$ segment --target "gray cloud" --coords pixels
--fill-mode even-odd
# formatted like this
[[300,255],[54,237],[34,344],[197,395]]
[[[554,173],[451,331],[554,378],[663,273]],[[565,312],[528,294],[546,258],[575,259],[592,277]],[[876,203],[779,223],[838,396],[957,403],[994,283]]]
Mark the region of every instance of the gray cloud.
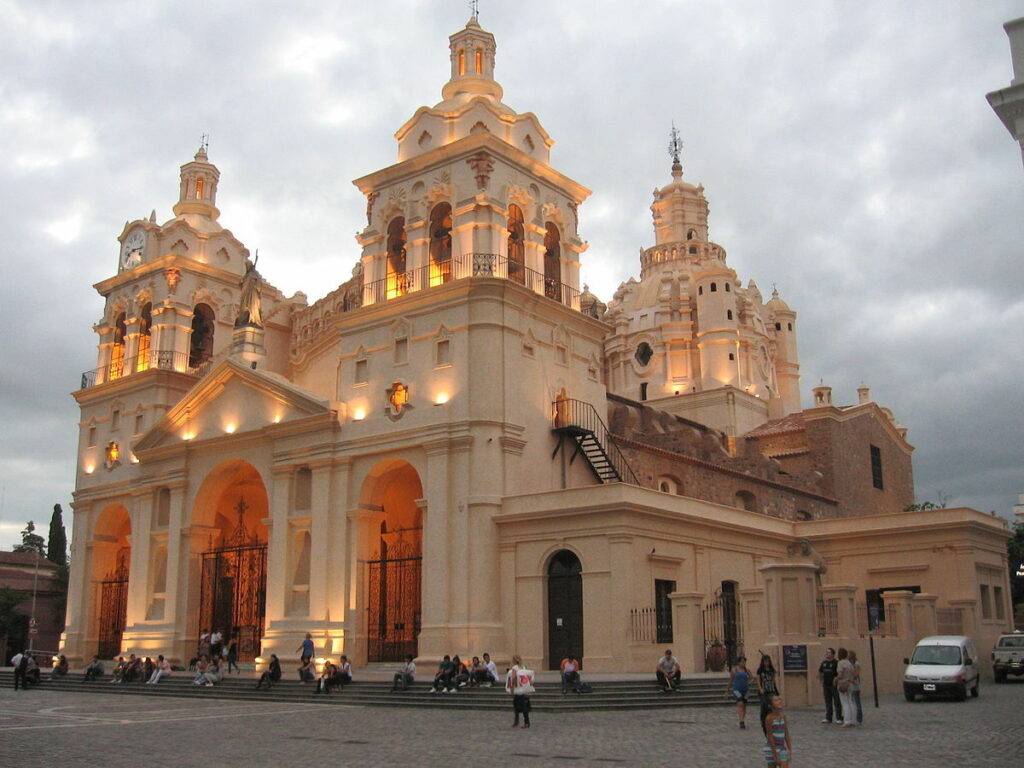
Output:
[[[852,402],[861,381],[910,428],[919,498],[949,494],[953,503],[1006,512],[1024,486],[1024,409],[1017,380],[1022,362],[1024,184],[1019,151],[985,101],[985,92],[1008,85],[1012,73],[1003,22],[1020,14],[1019,3],[906,2],[846,4],[649,2],[627,6],[606,0],[482,4],[481,22],[498,37],[498,76],[511,107],[536,113],[555,141],[553,164],[595,192],[581,210],[581,233],[592,245],[584,258],[583,279],[605,299],[638,268],[637,252],[652,243],[649,190],[668,181],[667,132],[673,119],[683,135],[685,177],[704,183],[711,206],[711,232],[743,279],[753,278],[767,295],[773,282],[798,313],[805,396],[821,376],[834,387],[837,402]],[[7,156],[0,166],[3,353],[0,545],[8,548],[25,519],[47,520],[53,502],[68,503],[74,478],[78,410],[68,394],[96,360],[92,328],[103,308],[91,285],[114,272],[121,225],[154,209],[166,220],[177,193],[177,166],[190,158],[203,131],[211,134],[210,158],[221,168],[221,220],[251,249],[261,249],[261,272],[288,294],[300,289],[317,299],[346,279],[359,252],[351,236],[362,226],[364,202],[349,180],[395,161],[394,132],[420,105],[436,103],[448,72],[447,39],[469,16],[463,6],[389,0],[376,3],[148,2],[14,1],[0,30],[0,131]]]

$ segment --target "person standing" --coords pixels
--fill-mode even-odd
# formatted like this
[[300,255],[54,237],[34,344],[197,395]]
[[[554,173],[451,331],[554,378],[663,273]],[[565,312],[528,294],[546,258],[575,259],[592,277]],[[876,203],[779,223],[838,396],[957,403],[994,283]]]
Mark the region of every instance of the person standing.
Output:
[[315,649],[311,634],[306,632],[305,638],[302,642],[297,650],[300,654],[300,658],[311,659],[315,653]]
[[762,724],[766,734],[766,743],[764,747],[764,754],[769,768],[788,768],[792,754],[791,740],[785,715],[783,709],[784,703],[781,696],[776,695],[771,698],[770,705],[770,711],[766,716]]
[[530,696],[535,690],[533,684],[534,675],[533,671],[525,668],[519,655],[512,655],[513,666],[509,670],[506,677],[506,689],[513,697],[514,722],[512,728],[519,727],[520,715],[523,720],[523,728],[530,728]]
[[844,719],[842,727],[846,728],[855,727],[852,695],[851,690],[854,673],[854,668],[848,657],[847,649],[840,647],[838,653],[837,672],[834,686],[841,703]]
[[843,723],[843,713],[841,703],[834,685],[837,673],[837,662],[834,649],[828,648],[824,659],[819,666],[818,675],[821,685],[826,708],[825,716],[820,722],[825,723],[832,723],[834,715],[836,723]]
[[238,653],[238,637],[233,635],[228,642],[226,658],[227,662],[227,674],[230,674],[233,666],[237,675],[240,671],[237,665]]
[[14,687],[15,691],[19,690],[19,682],[22,690],[27,689],[27,673],[29,656],[27,651],[25,652],[16,654],[12,657],[11,662],[14,669]]
[[750,674],[747,668],[745,656],[738,656],[736,665],[731,669],[728,693],[737,704],[738,719],[740,729],[745,729],[745,717],[750,678]]
[[771,708],[772,697],[779,695],[777,675],[771,656],[762,653],[760,664],[756,672],[759,695],[760,706],[759,719],[762,729],[767,736],[765,721]]
[[861,700],[861,667],[854,650],[850,650],[848,656],[849,660],[853,666],[853,678],[850,690],[853,703],[856,710],[856,724],[861,725],[863,721],[863,712]]

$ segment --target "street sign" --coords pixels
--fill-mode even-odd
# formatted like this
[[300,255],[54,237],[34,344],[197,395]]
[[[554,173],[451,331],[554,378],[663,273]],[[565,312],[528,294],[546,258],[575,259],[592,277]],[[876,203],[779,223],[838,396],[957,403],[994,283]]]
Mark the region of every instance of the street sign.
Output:
[[29,634],[30,636],[34,636],[38,634],[38,628],[36,627],[30,627],[29,630]]

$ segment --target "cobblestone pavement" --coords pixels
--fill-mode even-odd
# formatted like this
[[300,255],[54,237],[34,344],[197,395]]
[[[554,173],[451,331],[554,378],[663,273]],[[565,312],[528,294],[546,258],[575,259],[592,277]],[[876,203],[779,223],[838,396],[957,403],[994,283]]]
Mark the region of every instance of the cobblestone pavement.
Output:
[[[511,712],[461,712],[397,708],[345,707],[269,702],[244,702],[32,691],[19,693],[5,687],[0,693],[0,766],[31,768],[54,765],[119,767],[124,766],[231,768],[395,767],[528,768],[547,766],[638,766],[645,768],[676,766],[763,766],[760,733],[750,715],[747,730],[738,730],[733,708],[551,714],[535,711],[531,730],[511,729]],[[883,696],[879,710],[866,700],[866,721],[862,728],[844,729],[819,723],[821,711],[802,708],[788,712],[794,745],[794,766],[844,767],[925,766],[1020,766],[1024,749],[1024,683],[984,686],[979,700],[905,703],[901,697]]]

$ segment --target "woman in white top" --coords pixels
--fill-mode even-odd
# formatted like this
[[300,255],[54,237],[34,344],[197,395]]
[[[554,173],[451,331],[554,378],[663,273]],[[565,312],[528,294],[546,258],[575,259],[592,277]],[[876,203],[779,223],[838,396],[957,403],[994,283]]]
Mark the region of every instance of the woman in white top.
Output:
[[153,672],[146,684],[156,684],[161,677],[169,675],[171,671],[171,666],[161,653],[161,655],[159,655]]
[[848,651],[844,648],[839,648],[838,653],[837,675],[834,684],[839,696],[843,715],[843,728],[854,727],[855,707],[851,690],[854,682],[854,668],[848,657]]

